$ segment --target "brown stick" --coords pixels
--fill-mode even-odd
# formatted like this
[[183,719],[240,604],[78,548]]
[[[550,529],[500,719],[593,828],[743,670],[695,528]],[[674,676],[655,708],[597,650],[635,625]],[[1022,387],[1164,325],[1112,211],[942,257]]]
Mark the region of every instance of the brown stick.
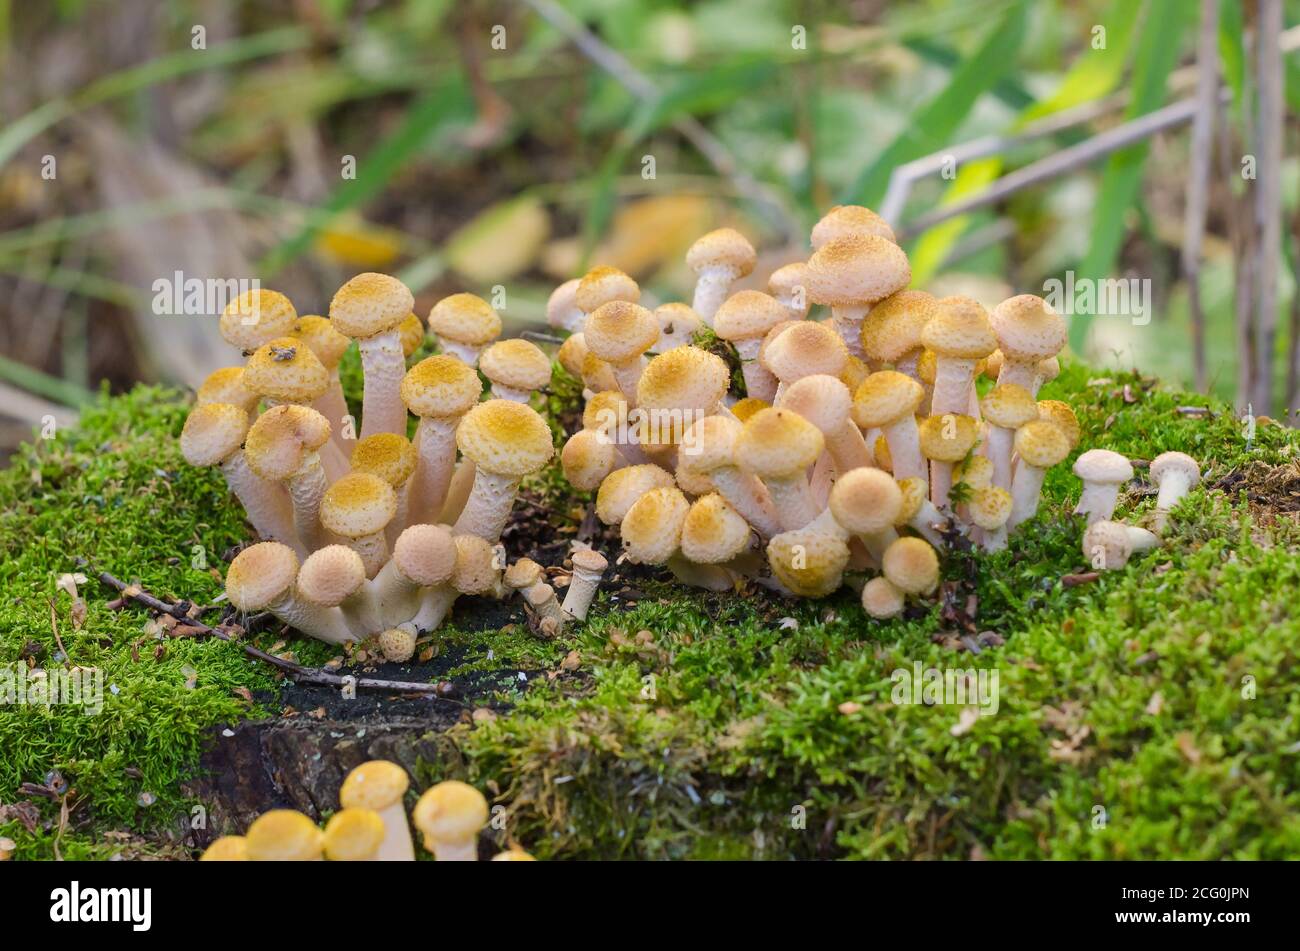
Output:
[[1284,158],[1282,142],[1284,123],[1284,72],[1279,40],[1283,27],[1282,0],[1259,0],[1255,36],[1255,62],[1257,77],[1256,169],[1258,178],[1255,194],[1255,226],[1257,230],[1257,264],[1255,370],[1253,401],[1255,414],[1267,414],[1273,410],[1274,348],[1277,330],[1277,285],[1282,252],[1281,229],[1281,166]]

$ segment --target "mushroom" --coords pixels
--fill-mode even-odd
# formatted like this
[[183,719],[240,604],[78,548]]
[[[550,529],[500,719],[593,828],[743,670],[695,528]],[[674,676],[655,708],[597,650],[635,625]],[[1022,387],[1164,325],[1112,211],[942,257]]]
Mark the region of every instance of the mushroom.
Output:
[[987,425],[986,443],[983,450],[993,466],[992,484],[1000,488],[1009,489],[1012,481],[1012,455],[1015,432],[1021,427],[1039,418],[1039,409],[1028,390],[1014,384],[996,385],[980,402],[981,414]]
[[519,484],[523,477],[541,469],[554,455],[550,429],[540,415],[526,405],[494,398],[478,405],[465,415],[456,431],[457,444],[464,455],[475,463],[476,473],[470,496],[453,529],[456,534],[474,534],[494,544],[498,540],[509,516]]
[[326,490],[320,505],[320,522],[327,530],[345,539],[351,548],[359,554],[365,564],[367,577],[374,578],[387,559],[389,550],[385,534],[385,530],[396,514],[397,504],[396,494],[390,484],[377,476],[366,473],[352,473],[336,482]]
[[352,471],[368,473],[377,476],[390,484],[396,493],[397,505],[396,514],[385,530],[390,547],[407,521],[409,507],[408,492],[409,481],[416,467],[418,458],[417,452],[405,436],[391,433],[376,433],[359,440],[353,450],[350,461]]
[[547,302],[546,313],[547,324],[554,329],[563,331],[571,334],[581,330],[586,314],[577,304],[576,295],[580,280],[575,278],[567,281],[557,287],[551,294]]
[[327,390],[313,402],[312,407],[322,414],[331,424],[334,440],[341,445],[344,431],[344,420],[350,416],[338,373],[338,365],[351,342],[350,338],[339,332],[327,318],[314,315],[299,317],[294,326],[291,335],[306,344],[325,369],[328,377]]
[[630,506],[620,524],[620,534],[627,558],[631,563],[664,565],[678,551],[683,526],[690,507],[682,492],[673,485],[648,491]]
[[402,347],[404,359],[409,359],[420,347],[424,343],[426,336],[426,329],[418,316],[414,313],[409,313],[398,325],[398,332]]
[[501,592],[497,553],[492,543],[475,535],[461,534],[454,537],[456,553],[454,568],[448,583],[424,588],[421,593],[420,607],[414,619],[399,626],[410,630],[429,631],[440,626],[459,595],[497,595]]
[[878,469],[863,466],[847,472],[834,482],[829,498],[829,510],[838,524],[846,531],[861,539],[868,552],[877,564],[881,563],[885,551],[898,537],[894,527],[898,521],[903,503],[902,493],[897,483],[891,476]]
[[1156,534],[1163,534],[1167,526],[1169,513],[1188,492],[1199,483],[1201,475],[1198,463],[1191,457],[1182,452],[1164,452],[1151,461],[1149,472],[1150,478],[1158,487],[1158,495],[1154,511],[1153,527]]
[[730,407],[731,415],[738,421],[742,423],[760,410],[771,406],[769,402],[753,397],[747,397],[739,400]]
[[660,329],[659,322],[651,312],[638,304],[617,300],[602,305],[588,315],[584,329],[584,338],[590,354],[609,364],[618,388],[632,406],[636,404],[638,383],[644,364],[643,356],[658,340]]
[[692,306],[696,313],[711,326],[716,311],[729,295],[731,284],[752,272],[757,258],[754,247],[743,235],[731,228],[722,228],[707,233],[695,241],[686,254],[686,264],[698,275]]
[[471,367],[475,365],[482,350],[500,335],[502,325],[500,318],[494,309],[480,297],[469,293],[457,293],[441,299],[430,311],[428,325],[436,336],[443,352],[458,358]]
[[1039,418],[1050,422],[1058,426],[1066,437],[1070,445],[1071,451],[1079,445],[1082,437],[1081,427],[1073,410],[1067,403],[1057,400],[1041,400],[1036,403],[1039,413]]
[[912,537],[900,537],[887,548],[882,559],[882,567],[885,577],[904,594],[919,595],[929,594],[937,587],[939,576],[939,564],[935,549],[923,539]]
[[640,289],[635,280],[624,272],[614,267],[602,265],[592,268],[583,276],[575,290],[575,304],[588,316],[605,304],[614,301],[637,303],[640,299]]
[[668,471],[655,464],[641,464],[622,468],[614,471],[602,482],[598,491],[595,505],[598,518],[606,525],[619,525],[629,509],[636,500],[653,489],[674,486],[674,478]]
[[488,347],[479,358],[479,368],[488,379],[494,396],[527,404],[534,392],[550,386],[552,371],[551,360],[534,344],[518,337],[496,342]]
[[[569,375],[578,380],[582,379],[582,365],[588,353],[584,335],[580,330],[566,338],[557,351],[556,360]],[[585,324],[585,312],[582,319]]]
[[588,351],[583,358],[580,375],[584,388],[583,394],[585,398],[589,398],[591,394],[610,390],[619,391],[618,380],[610,364]]
[[880,620],[886,620],[902,615],[905,601],[903,592],[884,576],[878,576],[869,580],[862,589],[861,598],[862,607],[870,617]]
[[759,477],[768,490],[782,528],[787,531],[802,528],[818,516],[819,510],[813,499],[805,472],[816,460],[824,448],[825,442],[820,429],[797,414],[781,408],[769,408],[754,414],[742,427],[735,441],[735,461],[745,470]]
[[678,302],[672,302],[656,307],[653,313],[660,326],[660,335],[657,342],[651,349],[656,353],[663,353],[675,348],[691,344],[697,331],[705,325],[701,318],[688,305]]
[[1013,384],[1028,390],[1034,389],[1039,362],[1057,355],[1065,344],[1067,336],[1067,323],[1041,297],[1024,293],[1003,301],[995,307],[988,317],[997,341],[998,348],[1002,354],[1002,363],[997,382],[1001,384]]
[[1159,543],[1159,537],[1148,530],[1103,519],[1087,527],[1082,537],[1082,552],[1095,570],[1117,570],[1124,567],[1134,553],[1155,548]]
[[377,813],[384,826],[384,834],[374,859],[378,861],[413,861],[415,856],[411,835],[402,801],[409,786],[409,777],[401,766],[387,760],[370,760],[352,769],[344,780],[339,792],[339,803],[345,809],[364,809]]
[[274,339],[288,336],[297,318],[296,310],[286,296],[273,290],[258,288],[243,293],[228,303],[219,318],[219,331],[224,340],[243,353],[248,354]]
[[328,481],[319,451],[328,443],[331,431],[328,421],[318,412],[308,407],[289,404],[273,407],[262,414],[250,428],[245,440],[245,453],[250,470],[263,479],[284,484],[292,503],[294,523],[297,535],[309,551],[328,543],[320,518],[320,509]]
[[895,371],[879,371],[867,377],[855,393],[852,413],[854,421],[864,430],[879,427],[888,445],[893,475],[899,479],[916,477],[928,481],[927,467],[920,450],[918,429],[915,414],[924,396],[923,387],[916,380]]
[[573,574],[562,607],[565,614],[579,621],[584,621],[608,563],[607,559],[594,549],[582,548],[574,552],[572,556]]
[[874,461],[861,432],[851,418],[853,399],[848,387],[837,378],[823,374],[814,374],[795,381],[784,391],[779,405],[801,416],[821,430],[836,473],[841,475],[859,467],[872,466]]
[[457,549],[450,531],[442,525],[419,524],[410,526],[401,533],[393,547],[392,557],[384,564],[369,586],[378,610],[381,626],[385,628],[397,626],[412,619],[419,609],[421,589],[446,583],[451,577],[456,567]]
[[895,525],[910,527],[938,549],[944,549],[947,543],[942,530],[950,525],[950,519],[938,510],[927,496],[928,484],[925,479],[914,477],[897,480],[902,499],[902,503]]
[[972,383],[977,364],[998,346],[986,311],[979,303],[968,297],[953,296],[936,300],[934,313],[922,331],[922,344],[936,354],[936,371],[930,415],[942,415],[948,413],[969,413]]
[[777,379],[758,359],[759,351],[765,336],[773,327],[787,319],[786,309],[773,297],[755,290],[742,290],[729,297],[719,308],[714,317],[713,326],[717,335],[733,344],[739,356],[747,395],[770,401],[775,397]]
[[414,655],[417,644],[417,635],[412,631],[401,627],[387,629],[379,634],[378,639],[379,647],[386,661],[396,663],[408,663]]
[[683,438],[687,429],[701,419],[718,411],[727,390],[729,374],[726,364],[720,357],[694,346],[678,347],[655,357],[647,364],[639,382],[636,395],[637,414],[646,428],[651,443],[675,445]]
[[318,399],[326,392],[329,382],[328,372],[305,342],[295,337],[287,336],[271,340],[257,349],[250,355],[242,380],[245,386],[273,405],[286,404],[308,405]]
[[1006,547],[1006,524],[1012,511],[1013,503],[1010,493],[1006,490],[991,484],[973,489],[966,505],[971,521],[982,531],[981,546],[988,551],[997,551]]
[[514,848],[501,852],[494,856],[491,861],[495,862],[502,861],[537,861],[534,857],[528,853],[518,848]]
[[612,441],[599,430],[584,429],[577,432],[566,441],[560,453],[562,470],[566,479],[576,490],[585,491],[596,490],[606,477],[618,467],[618,453]]
[[869,208],[857,205],[838,205],[832,207],[814,226],[810,234],[811,245],[815,251],[834,241],[846,237],[863,234],[876,236],[891,242],[897,241],[894,232],[885,220]]
[[752,531],[748,522],[719,494],[711,492],[698,497],[691,505],[683,523],[680,544],[681,553],[688,560],[698,565],[723,564],[743,554],[750,546]]
[[807,272],[810,299],[815,303],[830,305],[834,327],[851,353],[860,358],[864,356],[861,329],[864,317],[872,305],[906,288],[911,279],[911,271],[905,252],[891,241],[873,234],[857,233],[838,238],[822,246],[809,258]]
[[922,421],[918,428],[918,439],[922,454],[931,461],[930,495],[932,503],[941,508],[950,506],[949,493],[952,483],[953,465],[965,458],[975,445],[979,432],[978,425],[972,417],[963,414],[950,412],[943,415],[934,415]]
[[1037,510],[1041,489],[1046,470],[1064,460],[1070,450],[1068,439],[1056,424],[1043,420],[1034,420],[1015,431],[1014,448],[1019,458],[1013,478],[1011,490],[1013,509],[1006,526],[1009,531],[1035,515]]
[[415,305],[412,293],[402,282],[391,276],[369,272],[354,276],[336,292],[329,306],[330,320],[336,330],[358,342],[364,378],[361,438],[382,431],[406,436],[407,410],[400,399],[400,384],[406,371],[405,356],[399,327]]
[[1059,358],[1054,356],[1044,359],[1037,364],[1036,373],[1030,392],[1036,398],[1042,385],[1055,379],[1060,374],[1060,365]]
[[247,414],[237,406],[224,403],[207,403],[195,407],[188,416],[180,438],[181,453],[188,463],[196,467],[219,466],[230,490],[238,498],[255,530],[263,539],[279,541],[305,554],[306,550],[298,536],[294,523],[290,501],[283,488],[274,481],[262,478],[249,467],[242,445],[249,427]]
[[525,589],[524,598],[528,609],[539,622],[539,630],[548,637],[557,636],[565,623],[569,619],[561,605],[554,589],[549,583],[542,582]]
[[199,861],[248,861],[247,846],[247,841],[244,836],[228,835],[217,838],[211,843],[200,857]]
[[246,855],[249,861],[321,861],[323,837],[320,829],[307,816],[295,810],[276,809],[264,813],[249,826],[245,838]]
[[298,559],[291,548],[276,542],[261,542],[241,551],[232,562],[227,572],[225,589],[230,602],[239,611],[249,614],[264,610],[268,611],[285,624],[319,640],[336,645],[357,639],[343,614],[336,607],[321,607],[303,598],[298,594],[296,582],[299,570]]
[[385,835],[385,824],[379,814],[370,809],[351,808],[341,810],[333,815],[324,827],[323,846],[325,858],[330,861],[376,861]]
[[865,317],[861,326],[861,346],[864,357],[878,367],[889,367],[920,382],[917,364],[923,350],[922,331],[935,311],[937,302],[933,296],[925,292],[913,290],[901,290],[876,304]]
[[200,406],[213,403],[221,403],[237,406],[247,414],[254,414],[260,401],[259,395],[244,384],[244,367],[226,367],[215,370],[207,376],[196,392],[196,404]]
[[775,400],[778,404],[784,389],[804,376],[823,374],[837,377],[844,371],[850,355],[843,342],[835,332],[825,325],[810,321],[792,323],[775,337],[766,340],[760,352],[763,365],[780,381]]
[[367,585],[364,562],[356,552],[344,545],[328,545],[311,553],[302,564],[297,577],[297,591],[301,598],[322,609],[340,608],[345,620],[356,639],[363,639],[382,627],[377,605]]
[[1087,525],[1110,519],[1116,506],[1120,487],[1133,478],[1133,468],[1129,461],[1119,453],[1102,449],[1092,449],[1081,454],[1074,463],[1073,472],[1084,484],[1079,502],[1074,511],[1087,517]]
[[439,783],[426,791],[419,800],[412,815],[412,820],[423,834],[425,847],[434,854],[438,861],[477,861],[477,835],[488,820],[488,805],[482,794],[472,787],[462,782],[452,780]]
[[768,280],[768,291],[786,310],[788,319],[799,320],[805,319],[812,305],[807,290],[807,266],[805,262],[792,262],[773,271]]
[[450,355],[437,355],[422,360],[407,372],[400,387],[400,394],[408,409],[421,419],[414,439],[418,460],[408,488],[407,517],[411,523],[434,522],[438,520],[451,481],[456,458],[455,432],[461,418],[478,402],[482,389],[478,374],[458,358]]
[[771,539],[766,548],[769,563],[776,578],[790,592],[803,597],[818,598],[831,594],[840,587],[850,553],[847,543],[841,534],[824,531],[817,527],[810,526],[780,533]]

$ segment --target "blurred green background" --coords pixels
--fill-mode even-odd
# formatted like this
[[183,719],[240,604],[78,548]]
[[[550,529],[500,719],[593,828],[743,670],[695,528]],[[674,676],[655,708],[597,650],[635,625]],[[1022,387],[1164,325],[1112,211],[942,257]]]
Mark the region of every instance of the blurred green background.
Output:
[[[540,324],[549,289],[593,263],[612,263],[634,274],[656,301],[686,297],[691,283],[681,255],[694,236],[725,222],[743,229],[763,253],[752,285],[778,265],[806,256],[808,227],[833,203],[861,202],[886,213],[911,253],[917,286],[994,302],[1063,275],[1150,279],[1153,320],[1143,327],[1125,319],[1073,320],[1073,348],[1099,368],[1136,365],[1180,383],[1196,383],[1183,248],[1196,109],[1121,150],[1089,152],[1128,121],[1195,98],[1203,12],[1217,6],[1212,45],[1224,96],[1216,109],[1199,282],[1205,319],[1205,386],[1230,399],[1239,395],[1240,262],[1260,257],[1241,237],[1262,180],[1280,191],[1272,413],[1285,412],[1300,309],[1293,294],[1299,171],[1295,155],[1300,37],[1267,26],[1270,0],[942,0],[827,2],[720,0],[686,4],[639,0],[41,0],[0,0],[0,404],[9,418],[0,445],[14,443],[48,412],[67,418],[104,380],[116,391],[144,378],[196,383],[211,369],[234,362],[211,317],[158,316],[150,305],[158,278],[255,278],[290,295],[302,314],[322,312],[336,286],[361,269],[396,272],[416,290],[419,315],[450,291],[497,292],[509,331]],[[1259,115],[1259,37],[1284,58],[1283,122],[1265,128]],[[982,195],[1002,177],[1051,167],[1064,166],[971,212],[925,226],[948,205]],[[1281,159],[1244,178],[1239,165],[1264,139],[1281,137]],[[1283,3],[1283,27],[1300,22],[1300,0]]]

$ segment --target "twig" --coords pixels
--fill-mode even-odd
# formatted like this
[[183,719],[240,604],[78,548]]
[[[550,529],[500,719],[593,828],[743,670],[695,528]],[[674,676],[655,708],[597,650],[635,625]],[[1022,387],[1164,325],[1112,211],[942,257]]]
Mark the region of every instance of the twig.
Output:
[[1207,383],[1205,343],[1205,318],[1200,295],[1200,259],[1209,201],[1209,186],[1215,111],[1215,96],[1219,86],[1218,17],[1219,0],[1202,0],[1201,28],[1198,48],[1196,104],[1197,110],[1193,122],[1182,253],[1183,272],[1188,284],[1196,388],[1203,393]]

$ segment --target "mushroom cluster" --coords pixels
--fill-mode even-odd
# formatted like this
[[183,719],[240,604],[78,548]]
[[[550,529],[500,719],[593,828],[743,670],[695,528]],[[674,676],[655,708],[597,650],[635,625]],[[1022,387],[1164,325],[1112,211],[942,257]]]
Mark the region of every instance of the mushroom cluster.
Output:
[[[359,765],[347,775],[339,791],[339,807],[322,828],[303,813],[289,809],[270,810],[252,822],[244,835],[227,835],[214,840],[199,861],[415,861],[416,855],[410,824],[420,833],[424,847],[439,861],[477,861],[479,833],[490,818],[487,801],[477,789],[460,781],[443,781],[424,791],[408,819],[403,803],[410,782],[406,771],[392,762],[376,759]],[[497,854],[492,861],[532,861],[532,856],[516,847]]]
[[[484,299],[460,292],[436,303],[427,322],[442,351],[408,367],[407,361],[425,339],[426,328],[413,313],[414,296],[398,279],[367,272],[344,283],[330,303],[328,316],[300,316],[284,294],[258,288],[230,302],[219,320],[222,336],[246,357],[245,365],[216,370],[201,386],[180,438],[182,454],[192,466],[219,466],[261,541],[241,551],[230,566],[225,585],[230,602],[242,612],[267,611],[303,633],[334,644],[376,637],[389,660],[409,661],[418,636],[439,626],[460,594],[502,593],[503,560],[494,553],[522,479],[544,467],[554,454],[550,429],[528,400],[551,383],[551,358],[522,338],[497,341],[502,321]],[[350,416],[339,380],[338,363],[355,340],[365,377],[360,427]]]

